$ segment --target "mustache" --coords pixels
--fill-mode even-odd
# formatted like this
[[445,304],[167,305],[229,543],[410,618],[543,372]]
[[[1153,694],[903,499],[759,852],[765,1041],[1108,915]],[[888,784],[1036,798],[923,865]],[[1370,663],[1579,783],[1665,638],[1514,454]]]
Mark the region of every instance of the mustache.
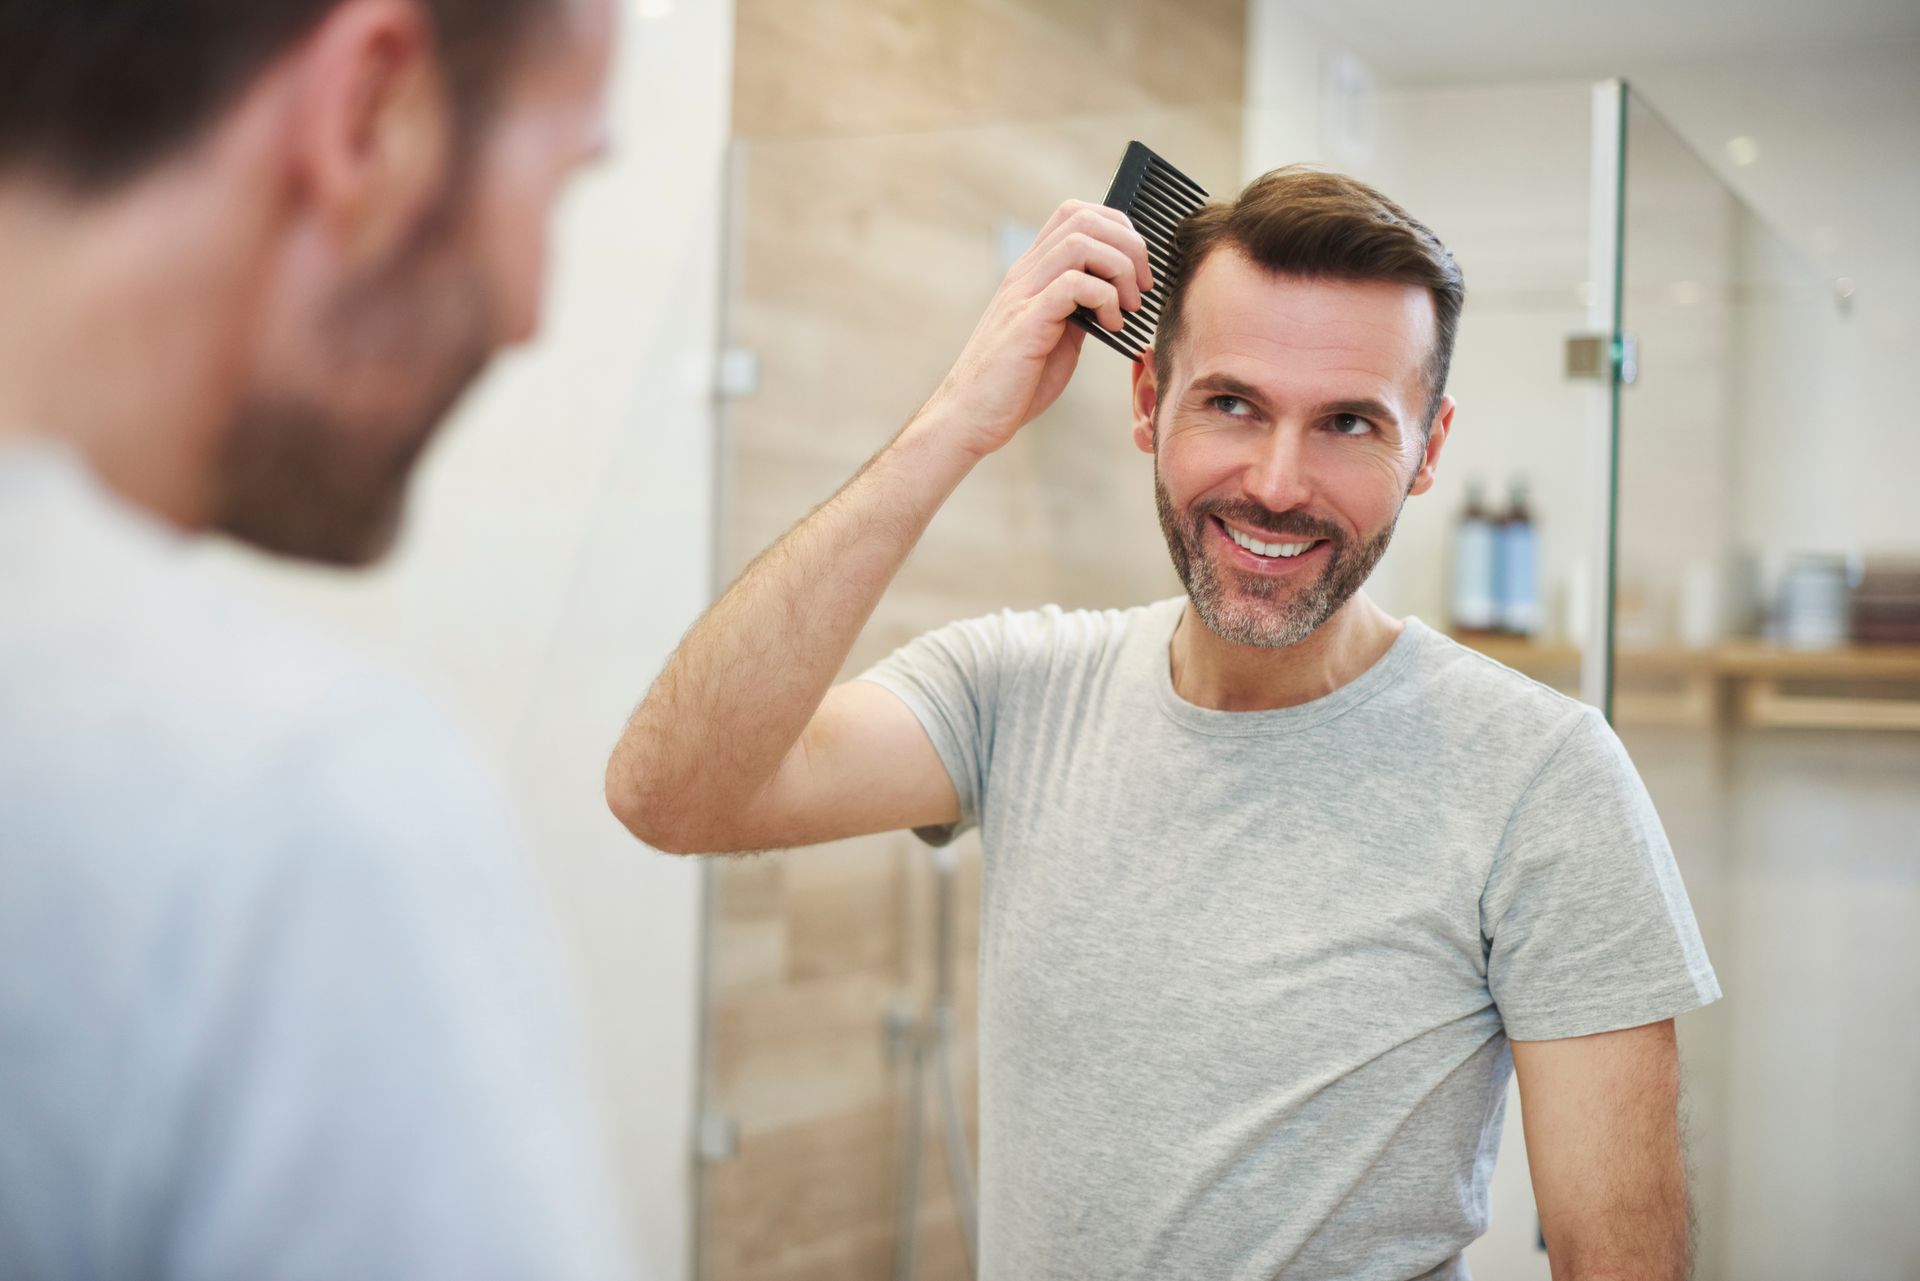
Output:
[[1197,524],[1209,517],[1234,520],[1274,534],[1305,539],[1326,539],[1337,545],[1344,541],[1344,535],[1336,525],[1300,512],[1279,513],[1251,500],[1216,499],[1198,503],[1190,509]]

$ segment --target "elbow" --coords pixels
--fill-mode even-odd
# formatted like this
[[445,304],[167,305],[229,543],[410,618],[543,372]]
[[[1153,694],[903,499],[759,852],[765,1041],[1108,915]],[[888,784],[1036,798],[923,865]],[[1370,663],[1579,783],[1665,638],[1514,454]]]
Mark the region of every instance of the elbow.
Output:
[[609,763],[605,779],[604,794],[609,810],[627,831],[642,843],[659,852],[676,855],[697,853],[698,846],[686,824],[673,812],[674,808],[636,784],[631,770],[623,769],[617,757]]

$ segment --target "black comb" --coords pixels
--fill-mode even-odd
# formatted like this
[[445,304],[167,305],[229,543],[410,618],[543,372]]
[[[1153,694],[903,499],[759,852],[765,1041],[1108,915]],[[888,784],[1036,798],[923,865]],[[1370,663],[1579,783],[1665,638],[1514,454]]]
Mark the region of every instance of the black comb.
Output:
[[1103,203],[1126,214],[1146,242],[1155,286],[1143,294],[1142,307],[1124,315],[1124,327],[1118,334],[1103,327],[1089,308],[1077,308],[1072,321],[1110,347],[1137,362],[1152,343],[1163,303],[1181,268],[1176,235],[1181,222],[1209,199],[1209,193],[1139,141],[1130,142]]

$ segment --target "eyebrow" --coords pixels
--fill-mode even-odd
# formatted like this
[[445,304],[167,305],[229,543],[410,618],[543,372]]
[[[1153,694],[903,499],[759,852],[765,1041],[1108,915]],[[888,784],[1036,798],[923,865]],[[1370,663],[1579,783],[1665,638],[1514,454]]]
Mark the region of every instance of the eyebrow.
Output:
[[1345,414],[1361,417],[1395,426],[1399,426],[1399,418],[1384,402],[1370,398],[1362,398],[1329,402],[1317,407],[1318,415],[1329,416]]
[[[1349,414],[1397,427],[1401,424],[1398,415],[1379,399],[1362,397],[1336,400],[1315,405],[1315,417]],[[1209,374],[1196,379],[1188,390],[1214,395],[1228,395],[1264,404],[1268,398],[1255,386],[1226,374]]]

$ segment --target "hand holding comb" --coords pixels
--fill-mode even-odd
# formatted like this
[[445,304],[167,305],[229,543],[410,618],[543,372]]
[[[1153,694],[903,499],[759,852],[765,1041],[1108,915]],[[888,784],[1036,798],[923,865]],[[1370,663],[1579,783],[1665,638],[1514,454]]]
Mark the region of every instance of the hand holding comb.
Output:
[[1154,281],[1153,288],[1143,294],[1141,308],[1127,315],[1122,330],[1118,334],[1103,327],[1090,309],[1077,308],[1071,320],[1107,345],[1136,362],[1152,344],[1162,305],[1180,270],[1177,232],[1182,221],[1207,201],[1209,193],[1139,141],[1130,141],[1103,203],[1126,214],[1147,245]]

